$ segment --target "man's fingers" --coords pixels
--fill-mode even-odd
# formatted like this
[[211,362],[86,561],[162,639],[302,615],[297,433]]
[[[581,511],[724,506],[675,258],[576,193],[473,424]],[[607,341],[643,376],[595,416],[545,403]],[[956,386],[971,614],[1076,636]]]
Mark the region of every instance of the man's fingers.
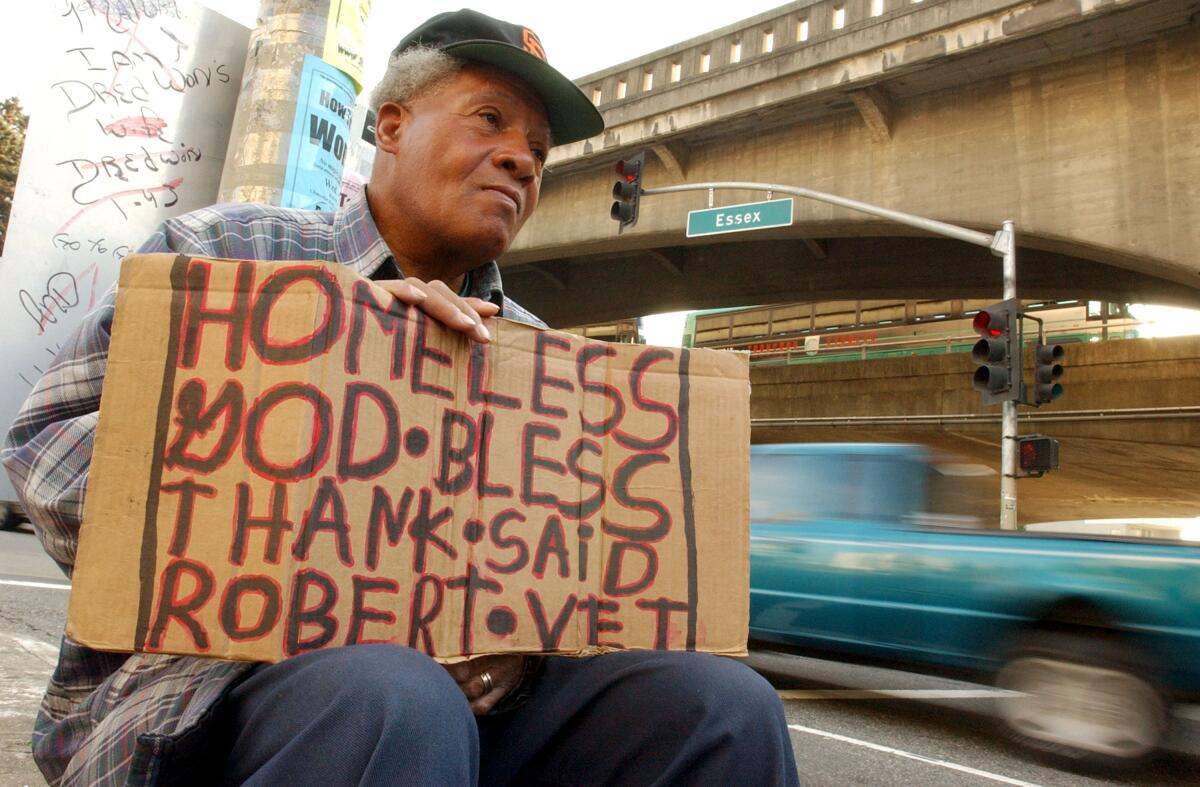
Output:
[[373,283],[406,304],[417,305],[428,297],[424,289],[413,285],[417,280],[381,280]]
[[469,662],[457,662],[459,663],[448,664],[444,665],[445,669],[449,672],[452,678],[460,685],[468,681],[472,678],[473,672]]
[[441,281],[426,282],[410,277],[402,280],[385,280],[376,283],[403,302],[417,306],[430,317],[452,329],[462,332],[480,342],[488,342],[492,337],[483,323],[483,319],[495,315],[499,307],[476,298],[464,299],[453,292]]
[[484,318],[495,316],[499,313],[500,307],[494,303],[474,297],[466,297],[465,301],[478,315]]
[[519,684],[525,656],[506,654],[508,655],[488,656],[470,661],[444,665],[447,670],[462,690],[469,702],[473,713],[479,715],[487,713],[511,691]]
[[[478,312],[462,297],[455,293],[443,281],[437,280],[425,284],[430,298],[420,307],[432,316],[436,316],[433,310],[438,310],[445,317],[439,317],[445,323],[471,335],[479,341],[486,342],[491,338]],[[445,309],[442,308],[442,301],[445,305]]]
[[[506,663],[492,666],[472,679],[468,697],[471,701],[470,706],[474,714],[479,715],[487,713],[517,685],[521,672],[518,660],[515,670],[511,665]],[[490,679],[490,690],[489,683],[482,676],[485,671]]]

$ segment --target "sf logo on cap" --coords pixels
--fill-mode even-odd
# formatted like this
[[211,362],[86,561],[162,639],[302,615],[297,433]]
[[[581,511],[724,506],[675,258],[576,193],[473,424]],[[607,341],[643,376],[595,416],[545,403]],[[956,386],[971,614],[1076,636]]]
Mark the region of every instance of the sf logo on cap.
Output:
[[547,59],[543,46],[535,33],[527,28],[522,28],[522,38],[523,48],[528,52],[544,61]]

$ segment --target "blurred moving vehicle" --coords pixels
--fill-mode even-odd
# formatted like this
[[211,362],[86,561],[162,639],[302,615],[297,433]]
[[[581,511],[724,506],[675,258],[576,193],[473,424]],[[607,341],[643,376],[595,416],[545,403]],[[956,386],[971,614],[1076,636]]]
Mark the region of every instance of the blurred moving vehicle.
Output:
[[751,640],[983,677],[1012,692],[999,699],[999,716],[1014,739],[1043,753],[1093,765],[1131,764],[1153,753],[1167,734],[1172,701],[1200,698],[1200,546],[1168,539],[997,530],[978,517],[938,512],[933,500],[939,487],[962,488],[978,466],[944,464],[928,448],[905,444],[787,444],[753,446],[751,458]]
[[6,531],[19,530],[29,521],[22,508],[18,504],[0,501],[0,531]]

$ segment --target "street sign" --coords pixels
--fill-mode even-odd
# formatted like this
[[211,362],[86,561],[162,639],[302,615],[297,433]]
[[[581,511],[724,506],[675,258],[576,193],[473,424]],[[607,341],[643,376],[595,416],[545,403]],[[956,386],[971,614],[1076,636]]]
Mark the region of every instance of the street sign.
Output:
[[773,227],[790,226],[793,220],[793,200],[789,198],[690,211],[687,218],[687,237],[748,231]]

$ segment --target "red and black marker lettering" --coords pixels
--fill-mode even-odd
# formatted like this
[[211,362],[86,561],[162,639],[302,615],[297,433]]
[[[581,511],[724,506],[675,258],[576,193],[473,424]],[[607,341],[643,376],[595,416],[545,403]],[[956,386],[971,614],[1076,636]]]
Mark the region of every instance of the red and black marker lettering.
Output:
[[489,569],[496,573],[503,574],[513,574],[523,569],[529,563],[529,551],[526,542],[518,536],[507,536],[503,534],[503,527],[510,522],[523,523],[527,521],[523,513],[516,509],[510,508],[495,515],[489,525],[489,536],[493,545],[500,549],[516,549],[516,554],[511,561],[506,564],[502,564],[489,558],[485,563]]
[[325,476],[320,479],[312,504],[303,517],[301,528],[293,545],[292,556],[297,560],[308,561],[313,538],[321,531],[329,531],[335,535],[338,560],[346,567],[353,567],[353,561],[350,542],[350,532],[345,503],[339,488],[332,477]]
[[[580,414],[581,427],[586,433],[599,437],[607,436],[621,421],[625,411],[625,404],[619,390],[608,383],[587,381],[587,366],[597,359],[611,357],[617,354],[616,348],[605,344],[589,343],[582,347],[577,355],[576,364],[577,377],[585,394],[599,394],[608,400],[608,415],[602,420],[598,422],[589,421]],[[586,403],[580,410],[587,410]]]
[[549,624],[543,604],[539,594],[534,590],[527,590],[525,594],[526,600],[531,613],[543,652],[550,652],[558,650],[563,632],[575,608],[578,597],[574,594],[569,594],[555,618],[553,624]]
[[[389,392],[380,385],[367,382],[351,382],[346,385],[341,418],[337,466],[338,477],[342,482],[352,479],[362,481],[373,479],[388,471],[397,461],[401,445],[399,409]],[[372,401],[384,419],[383,428],[372,432],[382,435],[383,442],[374,455],[358,459],[354,455],[359,433],[358,426],[360,409],[363,401]]]
[[561,406],[546,404],[543,398],[544,388],[554,388],[574,393],[574,386],[567,378],[551,376],[547,372],[547,348],[552,348],[569,351],[572,347],[567,339],[547,331],[540,331],[535,335],[534,362],[531,401],[531,411],[539,415],[560,418],[566,418],[567,410]]
[[677,434],[679,417],[674,407],[668,404],[649,399],[642,392],[643,379],[651,366],[660,361],[671,360],[675,357],[672,352],[663,348],[654,348],[642,352],[631,367],[629,374],[629,381],[633,403],[639,410],[661,414],[666,421],[664,432],[656,438],[645,439],[630,435],[619,430],[614,433],[614,439],[621,445],[631,450],[642,451],[653,451],[661,449],[671,444]]
[[251,297],[254,278],[254,264],[249,262],[238,262],[232,305],[227,309],[208,308],[208,289],[212,263],[204,260],[189,259],[186,274],[186,293],[180,337],[179,366],[183,368],[195,368],[201,352],[202,329],[206,324],[227,325],[224,363],[227,370],[236,371],[241,369],[245,360]]
[[[247,415],[243,454],[247,465],[258,475],[271,481],[295,481],[312,477],[320,470],[328,459],[332,434],[332,405],[328,397],[316,387],[308,383],[291,382],[275,386],[263,393],[251,406]],[[265,457],[262,451],[262,438],[269,415],[276,406],[289,400],[307,403],[312,409],[311,442],[306,452],[289,463],[276,464]]]
[[503,588],[500,583],[479,573],[475,565],[468,562],[466,573],[462,576],[446,578],[445,585],[446,589],[464,589],[464,597],[462,611],[462,623],[460,647],[462,654],[469,654],[474,652],[473,641],[473,626],[476,597],[479,592],[501,593]]
[[[210,569],[199,561],[177,558],[170,561],[162,573],[158,609],[151,626],[145,647],[149,651],[160,651],[168,624],[173,620],[182,625],[190,637],[194,648],[200,652],[208,652],[210,645],[207,629],[195,617],[197,611],[206,604],[213,594],[215,581]],[[177,597],[184,576],[189,576],[194,587],[188,595],[182,598]]]
[[392,625],[397,621],[394,612],[365,606],[366,594],[382,592],[391,595],[398,595],[400,587],[397,581],[389,578],[354,575],[352,579],[353,594],[351,614],[345,645],[376,643],[390,641],[390,639],[363,639],[363,630],[368,621]]
[[673,601],[665,597],[660,597],[655,599],[639,599],[635,601],[635,606],[641,609],[653,611],[656,617],[655,630],[655,640],[654,649],[665,650],[669,648],[669,620],[671,612],[692,612],[691,604],[683,602]]
[[237,566],[244,565],[249,534],[252,529],[262,529],[268,531],[262,559],[267,563],[278,564],[281,558],[283,533],[292,529],[295,524],[287,518],[287,487],[282,483],[273,483],[270,498],[270,513],[264,517],[255,517],[251,515],[252,501],[252,491],[248,483],[241,482],[236,485],[236,498],[234,522],[234,535],[231,546],[229,558],[231,564]]
[[[326,353],[336,344],[344,329],[344,317],[345,305],[339,284],[332,272],[323,266],[307,265],[277,269],[264,281],[257,292],[251,312],[249,330],[250,342],[263,362],[273,365],[283,365],[305,363]],[[291,287],[304,282],[313,284],[323,300],[324,312],[321,321],[311,333],[288,342],[275,342],[270,335],[270,320],[272,309]]]
[[[605,573],[602,586],[604,594],[608,596],[628,596],[636,594],[653,584],[657,576],[658,560],[657,553],[652,545],[635,541],[613,540],[610,544],[610,550],[605,566]],[[624,580],[625,558],[631,552],[642,555],[644,560],[643,573],[638,579]]]
[[190,476],[178,482],[162,484],[159,489],[167,494],[180,493],[179,501],[174,524],[172,538],[167,552],[174,557],[181,557],[185,554],[190,537],[196,497],[212,498],[216,496],[216,487],[198,483]]
[[495,408],[506,409],[519,409],[522,404],[519,398],[484,389],[485,377],[488,372],[488,344],[471,341],[469,351],[468,380],[468,402],[472,404],[484,404]]
[[[281,587],[274,578],[264,575],[244,575],[233,578],[227,585],[223,593],[219,610],[219,619],[222,630],[232,641],[241,642],[257,640],[266,636],[278,624],[281,613]],[[254,623],[248,626],[243,625],[241,612],[243,599],[249,594],[260,596],[261,604],[258,618]]]
[[372,490],[371,508],[368,518],[365,562],[367,569],[373,571],[377,569],[379,560],[380,539],[385,531],[389,546],[394,547],[399,544],[415,492],[407,486],[393,512],[391,498],[387,490],[380,486],[374,486]]
[[371,314],[381,331],[392,336],[392,359],[390,369],[390,380],[402,379],[405,373],[406,361],[406,344],[408,320],[408,306],[389,294],[385,305],[375,300],[373,286],[367,281],[359,280],[353,287],[353,300],[344,366],[346,373],[354,375],[360,372],[360,353],[366,325],[366,315]]
[[427,359],[446,367],[451,367],[451,356],[427,344],[429,319],[421,310],[415,310],[416,329],[413,356],[411,387],[412,393],[421,393],[452,401],[454,397],[450,390],[434,384],[425,382],[425,365]]
[[[432,635],[429,630],[430,625],[440,613],[443,603],[444,591],[441,579],[434,575],[423,575],[414,584],[410,609],[408,638],[407,643],[410,648],[420,649],[430,656],[436,656]],[[432,589],[432,598],[427,604],[425,600],[427,589]]]
[[[196,378],[183,383],[177,399],[175,421],[179,430],[164,454],[163,465],[170,470],[178,467],[198,473],[211,473],[223,466],[230,458],[237,444],[245,405],[242,385],[235,380],[227,381],[211,404],[205,408],[206,386],[202,379]],[[207,456],[201,456],[188,450],[193,440],[204,438],[219,419],[224,421],[220,437]]]
[[[291,599],[285,638],[285,655],[289,657],[326,646],[333,640],[339,625],[337,618],[332,613],[338,598],[338,588],[332,577],[316,569],[308,568],[297,572],[294,577],[291,590]],[[316,605],[306,606],[309,588],[317,588],[322,594]],[[301,637],[306,626],[317,626],[319,631],[306,639]]]
[[[477,430],[475,422],[467,413],[447,408],[442,414],[438,471],[433,483],[443,495],[457,495],[469,489],[474,481],[474,459],[476,452]],[[455,435],[456,431],[462,434],[461,444],[455,445]],[[457,469],[451,477],[452,466]]]

